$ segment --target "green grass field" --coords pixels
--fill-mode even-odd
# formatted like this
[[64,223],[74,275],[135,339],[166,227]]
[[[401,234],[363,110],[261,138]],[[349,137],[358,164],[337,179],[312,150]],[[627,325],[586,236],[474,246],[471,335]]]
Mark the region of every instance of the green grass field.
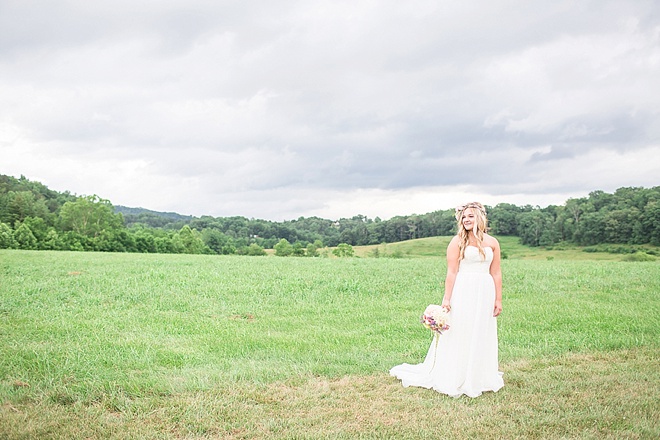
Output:
[[499,393],[488,393],[476,399],[447,397],[430,390],[403,387],[386,373],[392,365],[422,361],[432,337],[418,322],[425,305],[440,301],[445,265],[443,256],[448,237],[397,245],[410,247],[409,258],[302,258],[0,251],[0,439],[171,439],[216,438],[240,439],[429,438],[656,438],[660,436],[660,373],[658,369],[660,339],[660,262],[587,261],[586,256],[603,257],[574,250],[550,251],[528,249],[502,240],[509,257],[504,262],[504,313],[499,319],[500,363],[506,385]]

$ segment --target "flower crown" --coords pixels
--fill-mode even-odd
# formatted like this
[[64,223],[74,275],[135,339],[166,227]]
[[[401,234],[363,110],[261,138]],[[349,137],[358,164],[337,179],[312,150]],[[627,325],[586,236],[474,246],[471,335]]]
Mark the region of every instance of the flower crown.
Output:
[[485,217],[486,213],[485,209],[481,203],[477,202],[472,202],[462,205],[461,205],[455,208],[455,214],[458,219],[462,213],[467,209],[470,208],[479,210]]

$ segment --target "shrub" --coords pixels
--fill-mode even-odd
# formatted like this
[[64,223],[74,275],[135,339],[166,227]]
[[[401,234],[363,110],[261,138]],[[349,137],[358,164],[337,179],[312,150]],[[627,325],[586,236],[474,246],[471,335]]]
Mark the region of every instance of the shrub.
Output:
[[349,244],[345,243],[340,243],[337,247],[337,248],[332,251],[333,254],[338,257],[350,257],[354,256],[354,251],[353,247]]
[[245,255],[254,256],[263,256],[267,255],[266,251],[262,247],[255,243],[251,243],[246,249],[246,251]]
[[404,256],[403,252],[399,249],[395,250],[395,251],[388,255],[389,258],[403,258]]
[[643,252],[636,252],[634,253],[625,255],[622,260],[624,261],[631,262],[640,262],[655,261],[656,258],[653,256]]
[[4,223],[0,222],[0,249],[9,249],[14,248],[18,246],[14,237],[14,233],[10,226]]
[[280,256],[284,257],[289,256],[293,254],[293,247],[288,240],[287,240],[283,238],[274,246],[275,254],[276,256]]

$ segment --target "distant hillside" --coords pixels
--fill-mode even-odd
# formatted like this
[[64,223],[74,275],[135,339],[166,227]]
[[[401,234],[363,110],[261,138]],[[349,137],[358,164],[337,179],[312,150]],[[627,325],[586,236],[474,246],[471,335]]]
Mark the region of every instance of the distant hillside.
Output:
[[[113,207],[111,201],[94,196],[80,196],[50,190],[44,185],[27,179],[0,175],[0,248],[129,252],[249,254],[251,245],[269,250],[284,239],[299,249],[318,242],[327,248],[345,244],[356,246],[377,246],[423,238],[452,236],[457,227],[454,209],[441,210],[419,215],[397,216],[385,221],[379,218],[371,219],[361,215],[335,220],[313,217],[281,222],[276,222],[238,216],[228,217],[194,216],[118,205]],[[628,253],[657,253],[654,247],[660,244],[660,187],[647,188],[623,187],[610,194],[599,190],[589,193],[588,197],[570,199],[562,206],[552,205],[544,208],[503,203],[488,208],[490,232],[497,237],[515,237],[521,244],[536,247],[553,247],[588,246],[590,252]],[[435,254],[438,249],[415,242],[415,249],[408,249],[407,245],[370,248],[367,252],[379,255]]]
[[138,216],[142,214],[146,214],[165,218],[174,221],[188,221],[193,220],[194,216],[187,215],[183,215],[173,212],[163,212],[155,211],[143,208],[136,208],[117,205],[114,207],[116,213],[122,213],[125,217],[129,215],[134,216]]
[[179,229],[184,225],[190,223],[195,217],[188,215],[183,215],[172,212],[162,212],[150,210],[143,208],[135,208],[118,205],[113,207],[115,208],[115,213],[122,213],[126,226],[130,227],[137,224],[145,225],[154,228]]

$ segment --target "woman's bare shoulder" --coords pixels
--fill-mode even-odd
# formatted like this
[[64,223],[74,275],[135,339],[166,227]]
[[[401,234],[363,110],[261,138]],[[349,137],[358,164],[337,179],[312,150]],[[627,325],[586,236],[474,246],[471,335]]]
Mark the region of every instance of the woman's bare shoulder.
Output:
[[494,249],[499,249],[499,241],[494,237],[488,234],[484,234],[484,242],[483,240],[484,245],[490,247]]

